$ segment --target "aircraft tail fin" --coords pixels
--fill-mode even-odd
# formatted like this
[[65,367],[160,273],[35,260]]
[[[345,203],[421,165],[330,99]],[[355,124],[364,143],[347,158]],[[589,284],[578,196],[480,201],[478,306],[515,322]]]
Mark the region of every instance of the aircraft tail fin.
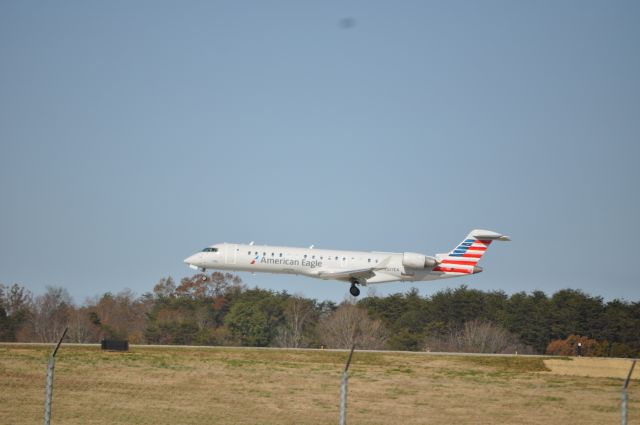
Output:
[[435,255],[439,264],[432,270],[445,273],[458,275],[479,273],[483,270],[477,264],[487,250],[490,244],[495,240],[502,241],[510,241],[509,237],[500,234],[492,231],[477,229],[470,232],[464,240],[448,253]]

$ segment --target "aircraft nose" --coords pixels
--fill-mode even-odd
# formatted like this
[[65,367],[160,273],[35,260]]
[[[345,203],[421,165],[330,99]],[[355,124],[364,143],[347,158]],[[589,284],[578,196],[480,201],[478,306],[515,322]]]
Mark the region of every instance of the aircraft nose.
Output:
[[184,264],[185,263],[189,265],[195,265],[195,264],[197,261],[197,254],[195,254],[188,257],[184,260]]
[[197,254],[192,255],[184,260],[184,264],[185,263],[192,269],[197,270],[201,270],[205,267],[202,257],[200,253],[195,253]]

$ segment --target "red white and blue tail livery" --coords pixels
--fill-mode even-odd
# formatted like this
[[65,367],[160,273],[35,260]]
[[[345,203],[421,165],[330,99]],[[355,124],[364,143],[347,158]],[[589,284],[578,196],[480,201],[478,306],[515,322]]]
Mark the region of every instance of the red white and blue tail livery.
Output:
[[449,253],[436,255],[439,264],[432,270],[450,274],[472,274],[481,272],[482,268],[478,267],[477,264],[494,240],[505,241],[509,241],[509,237],[490,231],[476,229],[469,233],[465,239],[455,248]]
[[510,241],[508,237],[492,231],[476,229],[470,232],[465,239],[449,252],[432,256],[408,252],[400,253],[353,251],[317,249],[312,246],[308,248],[247,244],[236,244],[224,243],[212,245],[184,260],[192,268],[203,272],[207,269],[296,274],[317,278],[345,281],[351,284],[350,293],[356,297],[360,292],[357,286],[396,281],[424,281],[468,275],[481,272],[482,268],[477,265],[493,241]]

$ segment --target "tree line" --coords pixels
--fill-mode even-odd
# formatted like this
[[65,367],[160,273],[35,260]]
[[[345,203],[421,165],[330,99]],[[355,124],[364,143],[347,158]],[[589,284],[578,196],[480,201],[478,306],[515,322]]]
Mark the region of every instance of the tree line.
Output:
[[69,327],[68,338],[71,342],[94,343],[104,339],[125,339],[134,344],[165,344],[348,348],[355,342],[359,348],[419,351],[430,351],[574,354],[578,343],[583,347],[582,355],[625,357],[638,357],[640,353],[640,303],[620,300],[604,301],[601,297],[588,295],[579,290],[563,289],[549,296],[542,291],[522,292],[509,295],[501,291],[481,291],[464,286],[440,291],[430,296],[421,297],[416,289],[383,297],[371,296],[357,301],[350,299],[338,304],[331,301],[319,301],[287,293],[247,287],[237,275],[215,272],[183,278],[178,284],[170,277],[161,279],[150,292],[137,296],[130,289],[114,294],[108,292],[77,306],[63,287],[47,287],[45,294],[34,296],[23,286],[16,284],[9,286],[0,285],[0,341],[33,342],[51,342],[57,338],[65,327]]

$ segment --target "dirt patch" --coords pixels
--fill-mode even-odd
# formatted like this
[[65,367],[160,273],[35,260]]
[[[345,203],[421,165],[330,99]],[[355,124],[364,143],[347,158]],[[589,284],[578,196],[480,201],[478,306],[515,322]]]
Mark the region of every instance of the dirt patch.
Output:
[[[613,378],[626,379],[633,360],[625,359],[593,358],[581,357],[579,358],[553,359],[545,359],[544,362],[551,374],[560,375],[607,378]],[[636,364],[633,374],[632,379],[636,380],[640,378],[640,365]]]

